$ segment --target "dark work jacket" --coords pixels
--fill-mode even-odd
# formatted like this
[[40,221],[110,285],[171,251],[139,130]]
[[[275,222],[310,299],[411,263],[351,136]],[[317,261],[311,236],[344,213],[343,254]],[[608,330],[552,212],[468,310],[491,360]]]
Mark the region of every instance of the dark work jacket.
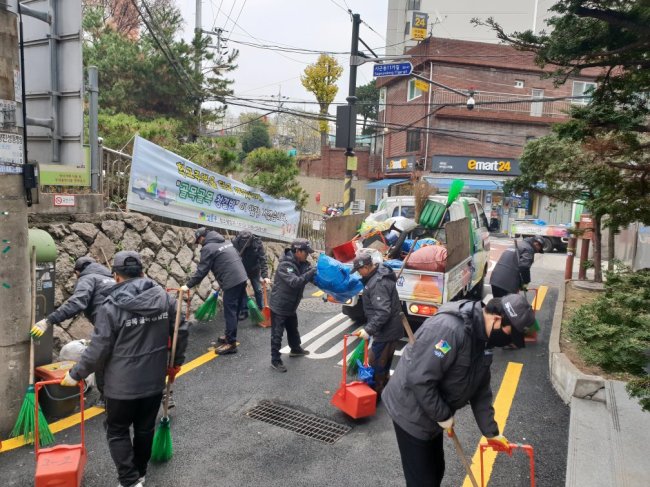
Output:
[[247,245],[248,239],[244,238],[239,233],[232,241],[233,247],[240,253],[242,261],[249,279],[268,278],[268,267],[265,250],[262,240],[253,234],[252,241]]
[[47,316],[47,321],[51,324],[57,324],[73,317],[82,311],[93,325],[96,319],[97,309],[103,302],[106,296],[115,284],[115,282],[110,271],[102,265],[97,263],[91,263],[82,271],[74,289],[73,295],[57,309]]
[[299,263],[291,250],[286,249],[285,254],[280,261],[277,268],[274,279],[269,306],[274,313],[284,316],[290,316],[296,313],[298,307],[302,299],[305,286],[313,279],[316,269],[312,269],[311,265],[307,262]]
[[490,284],[498,287],[512,293],[518,293],[520,288],[531,281],[530,269],[534,261],[535,249],[530,241],[531,237],[519,242],[515,241],[515,246],[507,249],[503,252],[491,274],[490,280]]
[[398,340],[403,337],[404,331],[401,321],[401,303],[396,288],[396,276],[393,270],[381,263],[374,272],[364,280],[364,287],[362,297],[363,310],[367,320],[364,329],[376,342],[385,342]]
[[186,285],[191,288],[200,283],[211,270],[221,289],[225,291],[247,281],[248,279],[244,266],[238,252],[230,241],[226,241],[222,235],[215,231],[209,231],[201,249],[200,262],[197,269]]
[[499,434],[498,427],[494,419],[490,381],[491,352],[484,350],[487,340],[481,302],[463,300],[443,305],[435,316],[427,319],[415,333],[416,343],[406,345],[394,373],[383,392],[382,399],[391,418],[403,429],[416,438],[430,440],[443,431],[437,423],[448,419],[459,409],[470,403],[479,429],[488,438]]
[[[103,374],[105,397],[127,400],[149,397],[160,393],[164,389],[168,358],[168,346],[173,335],[176,313],[176,299],[167,294],[163,288],[149,278],[134,278],[115,285],[100,308],[90,344],[69,374],[76,380],[83,379],[95,371]],[[174,365],[181,365],[184,361],[188,338],[188,328],[182,314]]]

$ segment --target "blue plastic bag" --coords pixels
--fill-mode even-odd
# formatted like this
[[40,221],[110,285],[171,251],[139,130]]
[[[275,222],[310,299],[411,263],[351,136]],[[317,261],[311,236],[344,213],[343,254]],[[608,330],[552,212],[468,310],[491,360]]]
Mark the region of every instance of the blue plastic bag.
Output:
[[317,265],[317,271],[314,280],[314,284],[322,290],[331,295],[338,301],[344,302],[360,293],[363,289],[363,285],[359,276],[351,273],[351,268],[330,257],[323,254],[319,257]]
[[365,367],[360,360],[357,360],[358,370],[358,380],[364,382],[373,388],[375,384],[374,377],[374,368],[370,366]]

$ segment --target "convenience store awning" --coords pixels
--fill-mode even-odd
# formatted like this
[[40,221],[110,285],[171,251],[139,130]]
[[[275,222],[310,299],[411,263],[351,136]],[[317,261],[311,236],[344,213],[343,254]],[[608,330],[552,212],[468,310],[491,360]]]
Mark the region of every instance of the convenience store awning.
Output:
[[382,180],[374,181],[366,185],[366,189],[373,189],[377,190],[381,189],[385,189],[394,184],[402,183],[408,180],[406,179],[384,179]]
[[[463,179],[465,184],[464,191],[477,191],[481,190],[492,191],[502,191],[503,181],[468,179]],[[431,184],[435,186],[440,190],[448,190],[453,180],[459,178],[431,178],[427,177],[426,180]]]

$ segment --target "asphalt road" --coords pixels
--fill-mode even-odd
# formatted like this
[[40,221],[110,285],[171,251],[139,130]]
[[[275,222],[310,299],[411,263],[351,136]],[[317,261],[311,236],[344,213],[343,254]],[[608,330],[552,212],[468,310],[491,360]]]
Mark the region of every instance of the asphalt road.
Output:
[[[302,343],[306,348],[339,324],[339,328],[330,340],[324,340],[313,357],[283,359],[290,371],[282,375],[270,368],[270,331],[245,322],[239,324],[240,353],[215,358],[180,377],[174,387],[177,407],[172,410],[174,458],[167,464],[150,466],[146,484],[162,487],[209,486],[340,486],[359,485],[392,486],[404,485],[400,459],[390,419],[381,405],[374,417],[353,422],[329,403],[339,384],[341,354],[329,349],[340,346],[343,329],[354,331],[354,326],[345,326],[340,319],[326,330],[321,325],[339,313],[339,307],[311,296],[316,289],[309,285],[299,311],[300,330],[303,335],[320,327],[320,335]],[[511,442],[531,444],[535,448],[537,485],[562,487],[565,478],[569,410],[555,394],[548,379],[548,337],[557,294],[559,263],[548,255],[534,265],[534,283],[550,285],[538,316],[542,329],[537,343],[519,351],[496,351],[491,379],[494,393],[502,389],[513,397],[506,420],[504,433]],[[351,426],[351,430],[334,444],[328,444],[246,417],[245,412],[266,399],[304,412]],[[84,486],[117,486],[115,470],[108,451],[101,415],[86,422],[88,457]],[[28,446],[0,453],[0,468],[3,486],[33,486],[34,454]],[[510,457],[498,454],[489,482],[490,486],[530,486],[527,457],[518,453]],[[211,340],[223,331],[222,317],[218,316],[215,323],[198,324],[192,328],[187,360],[204,355]],[[481,436],[468,407],[456,413],[457,433],[468,456],[473,456]],[[451,441],[445,440],[447,467],[444,485],[461,486],[466,474]],[[78,442],[77,426],[56,434],[57,440],[64,443]],[[511,373],[501,387],[509,362],[522,364],[520,378],[513,381]]]

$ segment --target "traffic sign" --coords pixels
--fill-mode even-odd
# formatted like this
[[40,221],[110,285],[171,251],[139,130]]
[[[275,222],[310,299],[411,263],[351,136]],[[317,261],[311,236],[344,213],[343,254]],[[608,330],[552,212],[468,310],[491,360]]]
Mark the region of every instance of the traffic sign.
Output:
[[376,64],[373,69],[373,77],[396,76],[407,76],[412,73],[413,67],[409,61],[404,63],[382,64]]

